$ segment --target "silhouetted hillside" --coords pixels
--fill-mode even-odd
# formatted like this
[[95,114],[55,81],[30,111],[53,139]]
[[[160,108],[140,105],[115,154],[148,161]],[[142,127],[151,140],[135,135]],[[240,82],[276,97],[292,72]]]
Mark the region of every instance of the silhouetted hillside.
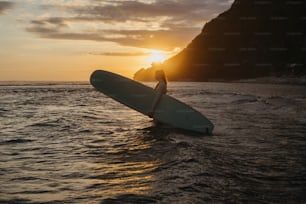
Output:
[[194,38],[190,44],[181,52],[177,55],[169,59],[162,65],[155,65],[147,69],[138,70],[134,77],[137,80],[150,80],[155,69],[163,68],[166,72],[170,80],[191,80],[196,81],[219,80],[227,80],[259,77],[263,76],[302,75],[306,74],[306,2],[301,0],[297,1],[287,0],[267,0],[261,1],[257,0],[236,0],[228,11],[224,12],[216,18],[207,23],[200,34]]

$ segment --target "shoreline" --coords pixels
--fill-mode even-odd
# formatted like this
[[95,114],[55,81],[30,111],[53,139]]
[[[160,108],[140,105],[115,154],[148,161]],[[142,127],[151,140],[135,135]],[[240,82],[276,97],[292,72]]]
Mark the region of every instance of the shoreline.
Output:
[[244,79],[231,81],[234,83],[251,83],[268,84],[276,84],[293,85],[306,85],[306,76],[303,76],[299,77],[264,77],[249,79]]
[[[273,84],[294,85],[301,85],[305,86],[306,84],[306,76],[296,77],[277,77],[271,76],[273,77],[265,77],[253,78],[245,79],[231,80],[213,79],[206,81],[187,80],[175,81],[169,81],[172,82],[203,82],[222,83],[248,83],[269,84]],[[21,86],[42,85],[86,85],[90,84],[89,82],[85,81],[0,81],[0,86]],[[138,81],[142,83],[151,82],[155,83],[155,81]]]

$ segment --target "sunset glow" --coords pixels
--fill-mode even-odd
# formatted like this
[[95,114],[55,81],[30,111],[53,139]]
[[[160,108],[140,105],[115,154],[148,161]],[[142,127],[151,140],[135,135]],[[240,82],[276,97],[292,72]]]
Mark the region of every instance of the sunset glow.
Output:
[[25,81],[63,81],[67,80],[88,81],[91,72],[96,69],[106,69],[130,77],[141,68],[149,67],[153,62],[161,62],[177,53],[177,48],[182,49],[200,32],[205,22],[212,18],[217,13],[224,10],[230,6],[231,1],[227,0],[216,1],[204,0],[182,0],[178,2],[167,0],[154,0],[150,1],[136,0],[127,1],[91,0],[50,0],[46,1],[36,0],[10,0],[0,2],[0,81],[14,81],[18,80]]
[[165,59],[166,61],[167,55],[162,51],[156,50],[152,50],[151,55],[150,53],[149,59],[148,59],[151,64],[154,63],[162,63]]

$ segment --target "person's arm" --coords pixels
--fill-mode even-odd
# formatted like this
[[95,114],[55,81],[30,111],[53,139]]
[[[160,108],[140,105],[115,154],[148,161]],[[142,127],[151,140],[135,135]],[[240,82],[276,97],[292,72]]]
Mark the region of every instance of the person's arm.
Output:
[[148,115],[150,116],[148,117],[153,117],[155,111],[161,99],[163,94],[164,94],[164,90],[163,92],[164,86],[163,88],[161,84],[160,86],[157,86],[155,90],[156,94],[155,92],[155,96],[152,103],[151,110]]
[[157,90],[156,95],[155,93],[155,97],[152,104],[151,111],[153,114],[155,112],[157,105],[158,105],[161,98],[163,94],[161,91]]

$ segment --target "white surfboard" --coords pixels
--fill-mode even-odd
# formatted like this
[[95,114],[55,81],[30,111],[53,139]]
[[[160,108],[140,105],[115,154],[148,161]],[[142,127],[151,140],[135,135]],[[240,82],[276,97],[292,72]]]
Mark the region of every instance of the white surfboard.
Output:
[[[99,91],[119,102],[147,116],[151,108],[155,95],[155,91],[150,87],[144,85],[138,82],[116,74],[114,73],[102,70],[98,70],[93,72],[90,78],[90,83]],[[168,95],[163,95],[157,107],[154,115],[154,119],[177,128],[203,133],[211,134],[213,130],[214,126],[208,119],[199,112],[182,102]]]

